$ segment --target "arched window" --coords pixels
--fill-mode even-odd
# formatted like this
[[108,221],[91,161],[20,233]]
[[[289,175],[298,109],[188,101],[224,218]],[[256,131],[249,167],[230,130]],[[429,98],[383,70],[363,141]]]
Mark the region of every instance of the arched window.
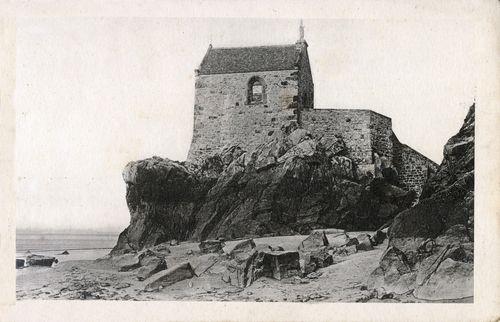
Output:
[[248,89],[247,98],[248,104],[257,104],[264,103],[265,101],[265,84],[264,82],[261,78],[253,76],[250,80],[248,84]]

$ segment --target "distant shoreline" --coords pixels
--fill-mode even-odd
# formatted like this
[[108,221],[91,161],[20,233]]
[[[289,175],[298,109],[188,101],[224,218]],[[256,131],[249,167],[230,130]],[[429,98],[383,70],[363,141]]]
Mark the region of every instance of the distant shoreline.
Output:
[[35,232],[30,232],[25,231],[21,232],[17,232],[15,237],[16,241],[16,252],[18,255],[25,254],[28,250],[31,253],[54,253],[61,252],[65,250],[76,252],[95,251],[108,251],[116,245],[119,234],[110,232],[86,232],[80,231],[76,233],[67,231]]
[[72,251],[77,251],[84,250],[82,251],[93,250],[102,250],[113,249],[113,247],[94,247],[90,248],[80,248],[54,249],[31,249],[23,251],[24,250],[18,251],[16,249],[16,253],[26,253],[29,251],[30,253],[37,252],[46,252],[65,251],[63,250]]
[[118,235],[122,232],[118,231],[110,231],[104,232],[106,231],[72,231],[68,230],[68,231],[64,230],[46,231],[38,231],[20,230],[16,230],[16,235]]

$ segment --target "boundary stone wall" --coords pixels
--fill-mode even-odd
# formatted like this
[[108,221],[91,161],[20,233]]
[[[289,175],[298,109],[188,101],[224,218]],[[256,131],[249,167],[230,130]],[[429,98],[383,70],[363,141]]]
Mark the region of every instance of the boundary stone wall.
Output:
[[376,153],[380,157],[384,157],[388,162],[387,166],[392,165],[393,161],[393,143],[391,139],[392,133],[392,120],[385,116],[372,111],[370,111],[370,135],[372,148],[374,153]]
[[391,138],[393,142],[394,150],[394,165],[398,172],[398,177],[400,185],[405,188],[415,190],[420,195],[423,185],[430,176],[437,171],[438,165],[434,162],[415,150],[404,144],[400,143],[396,136],[394,134]]
[[373,164],[372,156],[371,135],[371,131],[369,127],[371,121],[370,116],[370,111],[366,110],[338,109],[308,109],[300,111],[301,117],[301,125],[308,130],[314,135],[318,137],[330,137],[341,136],[345,143],[348,151],[348,156],[359,165]]

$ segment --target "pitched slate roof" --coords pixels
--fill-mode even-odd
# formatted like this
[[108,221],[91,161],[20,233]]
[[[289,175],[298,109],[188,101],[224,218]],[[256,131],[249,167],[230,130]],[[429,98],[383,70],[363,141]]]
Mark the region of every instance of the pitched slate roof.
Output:
[[239,73],[261,71],[288,70],[294,69],[300,54],[295,45],[278,45],[274,46],[238,47],[213,48],[210,46],[199,68],[199,74],[205,75],[214,74]]

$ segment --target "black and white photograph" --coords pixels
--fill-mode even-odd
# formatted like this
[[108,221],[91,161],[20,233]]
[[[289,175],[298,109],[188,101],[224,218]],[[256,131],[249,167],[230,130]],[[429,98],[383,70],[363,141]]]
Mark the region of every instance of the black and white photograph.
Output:
[[[484,92],[486,31],[478,19],[454,17],[373,19],[313,17],[306,12],[302,15],[274,17],[186,16],[21,16],[16,18],[11,62],[15,69],[13,91],[15,215],[12,224],[15,253],[15,303],[50,303],[213,302],[299,304],[314,310],[310,304],[343,303],[400,305],[413,303],[415,311],[422,304],[478,305],[477,265],[488,251],[477,247],[476,239],[486,237],[475,225],[475,214],[485,220],[499,211],[477,212],[477,198],[497,198],[498,189],[478,192],[478,174],[498,183],[498,173],[476,172],[476,149],[491,149],[493,142],[477,144],[476,130],[476,112],[491,116]],[[492,152],[489,169],[499,162]],[[497,276],[492,281],[492,290],[497,290]]]

